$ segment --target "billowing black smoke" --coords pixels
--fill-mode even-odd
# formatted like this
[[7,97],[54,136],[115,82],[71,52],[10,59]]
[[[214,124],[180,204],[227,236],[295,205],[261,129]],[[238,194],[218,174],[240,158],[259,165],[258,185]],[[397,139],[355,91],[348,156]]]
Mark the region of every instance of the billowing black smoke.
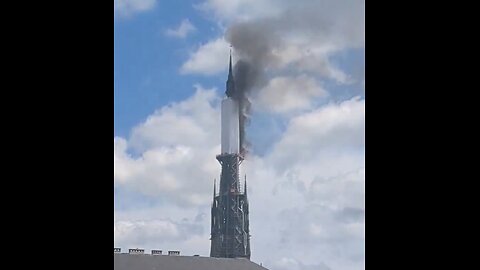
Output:
[[[234,47],[238,60],[234,68],[235,84],[238,97],[241,106],[240,129],[240,144],[243,154],[248,147],[245,138],[245,125],[248,121],[248,116],[250,112],[250,103],[248,98],[253,96],[252,92],[262,88],[268,81],[266,77],[270,70],[277,68],[282,61],[279,56],[285,49],[302,46],[303,60],[311,58],[307,51],[311,48],[320,47],[327,45],[339,49],[347,47],[362,47],[364,43],[364,0],[299,0],[295,1],[279,1],[277,7],[281,11],[274,15],[233,24],[227,29],[225,39]],[[304,71],[301,60],[297,59],[293,67],[288,65],[297,72]],[[320,76],[329,76],[319,67],[318,72]],[[323,59],[316,59],[312,62],[321,61]]]
[[260,73],[260,71],[256,69],[256,66],[244,60],[240,60],[235,64],[234,71],[235,85],[236,93],[236,97],[239,102],[240,112],[239,122],[240,155],[245,156],[249,147],[249,143],[246,139],[245,127],[248,123],[251,104],[248,97],[249,93],[253,88],[257,82],[257,78]]
[[239,101],[240,109],[240,144],[241,154],[245,156],[250,145],[246,139],[245,125],[248,124],[251,106],[250,100],[251,92],[261,87],[265,82],[265,72],[266,66],[270,61],[268,58],[273,47],[270,43],[275,39],[265,36],[265,29],[260,29],[254,26],[259,22],[252,22],[233,25],[228,30],[226,34],[226,38],[234,48],[237,54],[240,58],[235,65],[233,70],[234,74],[236,94]]

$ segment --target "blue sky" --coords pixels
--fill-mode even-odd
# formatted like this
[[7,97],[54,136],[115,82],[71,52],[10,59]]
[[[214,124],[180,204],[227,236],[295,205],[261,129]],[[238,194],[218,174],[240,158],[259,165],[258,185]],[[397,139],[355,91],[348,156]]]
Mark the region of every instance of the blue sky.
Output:
[[[265,81],[252,95],[252,116],[247,127],[247,139],[252,145],[251,151],[240,172],[247,175],[251,216],[252,246],[252,260],[274,270],[320,269],[325,270],[364,269],[364,203],[365,181],[364,144],[365,94],[364,1],[352,0],[199,0],[195,1],[151,0],[115,0],[114,41],[114,205],[114,245],[127,249],[132,247],[182,250],[182,254],[209,256],[210,208],[214,177],[218,179],[221,168],[215,159],[220,143],[220,101],[223,97],[227,75],[229,43],[225,32],[246,22],[259,29],[272,29],[262,34],[268,39],[273,32],[277,41],[267,50],[271,62],[265,63]],[[249,45],[234,44],[234,61],[256,55]]]
[[[114,136],[128,136],[130,129],[144,119],[156,109],[171,102],[185,99],[194,92],[192,85],[198,83],[207,86],[217,87],[219,91],[223,91],[226,78],[228,55],[225,55],[225,71],[213,76],[206,76],[194,74],[182,75],[179,71],[182,63],[186,61],[189,53],[202,44],[221,34],[222,31],[215,22],[204,13],[194,7],[202,1],[185,1],[167,1],[157,2],[154,8],[138,15],[115,20],[114,27]],[[364,50],[352,49],[341,53],[332,57],[332,61],[348,73],[362,73],[354,69],[364,66]],[[164,35],[167,29],[176,27],[183,18],[188,18],[197,29],[185,38],[174,38]],[[364,95],[357,84],[351,85],[340,85],[327,81],[327,85],[343,99],[350,97],[356,94]],[[253,126],[258,122],[265,123],[265,121],[254,119]],[[252,131],[258,130],[252,127]]]
[[[215,77],[195,76],[187,76],[179,74],[180,65],[188,58],[188,52],[193,49],[196,45],[209,40],[220,32],[213,21],[210,21],[192,6],[199,1],[160,1],[153,9],[136,16],[116,20],[114,26],[114,119],[115,135],[122,136],[127,136],[130,129],[159,107],[173,101],[182,100],[191,95],[194,91],[192,84],[197,83],[222,86],[224,78],[221,74]],[[164,34],[166,30],[177,26],[183,18],[188,18],[197,30],[183,39],[169,37]],[[226,62],[229,56],[225,56]]]

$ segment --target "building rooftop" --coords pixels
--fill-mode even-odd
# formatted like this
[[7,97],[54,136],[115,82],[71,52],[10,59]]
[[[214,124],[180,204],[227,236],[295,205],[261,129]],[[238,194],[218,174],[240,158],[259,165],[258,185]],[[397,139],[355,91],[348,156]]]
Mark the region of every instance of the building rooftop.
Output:
[[269,270],[246,259],[240,258],[236,259],[230,258],[218,258],[195,256],[174,256],[162,255],[140,254],[114,253],[114,270]]

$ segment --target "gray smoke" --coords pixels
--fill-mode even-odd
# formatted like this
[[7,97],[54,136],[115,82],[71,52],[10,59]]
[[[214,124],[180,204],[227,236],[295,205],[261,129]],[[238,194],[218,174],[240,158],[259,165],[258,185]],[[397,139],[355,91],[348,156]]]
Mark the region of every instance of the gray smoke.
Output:
[[270,57],[271,44],[272,38],[268,38],[262,37],[266,29],[261,30],[254,27],[255,21],[249,23],[237,24],[230,27],[227,31],[227,39],[232,45],[240,57],[234,67],[235,87],[240,106],[240,147],[242,156],[246,155],[249,144],[246,139],[245,126],[248,123],[251,105],[249,98],[252,91],[259,88],[266,81],[264,73],[265,73],[266,65],[271,61],[266,57]]
[[237,97],[239,101],[240,113],[239,122],[240,127],[239,129],[240,149],[240,154],[244,157],[247,153],[247,149],[250,147],[246,139],[245,126],[248,123],[251,104],[248,96],[250,91],[253,89],[258,79],[258,77],[261,73],[261,70],[254,64],[248,62],[244,60],[239,60],[235,65],[234,70],[235,86]]
[[[300,40],[313,47],[327,44],[335,46],[338,50],[348,47],[362,47],[364,42],[364,0],[299,0],[297,1],[278,1],[277,4],[282,6],[281,11],[277,15],[233,24],[226,30],[226,39],[234,48],[239,59],[234,67],[235,85],[241,108],[240,127],[240,146],[244,154],[248,146],[245,137],[245,126],[248,122],[250,110],[250,100],[253,93],[265,86],[268,81],[267,74],[271,72],[284,72],[286,71],[275,70],[280,62],[279,56],[274,53],[296,44],[291,41]],[[303,72],[301,65],[296,65],[285,72]],[[322,74],[323,70],[318,70],[318,75],[328,76],[328,74]]]

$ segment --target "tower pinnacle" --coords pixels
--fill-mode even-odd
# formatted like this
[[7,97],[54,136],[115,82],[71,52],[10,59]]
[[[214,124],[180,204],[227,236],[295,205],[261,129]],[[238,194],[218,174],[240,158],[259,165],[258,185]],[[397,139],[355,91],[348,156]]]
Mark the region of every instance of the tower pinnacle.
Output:
[[235,93],[235,89],[234,80],[232,69],[232,59],[231,48],[230,50],[229,65],[229,69],[228,78],[226,84],[226,95],[229,97],[234,97]]

